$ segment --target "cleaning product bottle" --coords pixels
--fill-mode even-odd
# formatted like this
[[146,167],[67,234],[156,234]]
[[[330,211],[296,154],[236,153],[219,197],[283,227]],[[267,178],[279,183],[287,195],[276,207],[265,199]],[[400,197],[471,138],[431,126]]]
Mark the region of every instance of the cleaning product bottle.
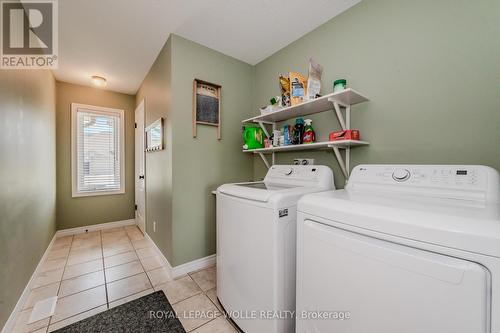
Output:
[[312,126],[312,120],[310,119],[306,119],[305,122],[304,132],[303,136],[303,140],[302,140],[304,144],[308,143],[312,143],[315,142],[315,134],[314,130]]
[[302,144],[303,142],[304,126],[304,122],[303,118],[297,118],[295,124],[293,134],[293,144]]
[[290,127],[291,126],[287,125],[283,127],[284,142],[284,146],[287,146],[291,144],[291,142],[290,137],[291,139],[290,133],[291,135]]

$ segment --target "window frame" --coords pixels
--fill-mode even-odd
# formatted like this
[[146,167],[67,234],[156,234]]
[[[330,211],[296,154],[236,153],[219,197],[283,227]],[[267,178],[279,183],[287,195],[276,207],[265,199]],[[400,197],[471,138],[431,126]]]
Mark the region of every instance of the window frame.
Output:
[[[71,103],[71,168],[72,190],[72,197],[83,197],[109,195],[124,194],[125,192],[125,121],[124,117],[125,115],[124,110],[77,103]],[[86,109],[97,114],[110,115],[118,115],[120,119],[119,148],[120,152],[120,189],[108,191],[78,191],[78,164],[77,131],[77,115],[78,109]]]

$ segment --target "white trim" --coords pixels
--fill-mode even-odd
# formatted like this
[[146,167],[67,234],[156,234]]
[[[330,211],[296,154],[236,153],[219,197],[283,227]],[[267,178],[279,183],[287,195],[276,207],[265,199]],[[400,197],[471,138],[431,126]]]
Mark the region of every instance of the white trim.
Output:
[[145,238],[150,244],[153,249],[156,253],[156,255],[161,258],[168,271],[171,278],[173,276],[172,273],[173,269],[171,265],[161,251],[157,246],[156,244],[150,237],[147,233],[144,233]]
[[[147,177],[146,172],[146,152],[145,154],[146,137],[144,129],[145,129],[146,117],[146,98],[143,98],[139,104],[134,111],[134,121],[136,125],[137,110],[142,107],[143,111],[142,124],[143,129],[142,133],[143,139],[143,169],[142,171],[144,176]],[[135,128],[134,133],[134,150],[135,154],[134,159],[134,184],[135,204],[137,204],[137,196],[138,198],[137,189],[137,182],[139,174],[137,172],[136,146],[137,134],[137,128]],[[146,235],[146,223],[147,219],[146,202],[146,194],[147,188],[146,181],[144,178],[144,207],[143,226],[144,230],[141,229],[141,225],[139,225],[137,217],[137,208],[135,214],[136,223],[141,231]]]
[[49,254],[49,250],[52,246],[56,238],[57,233],[55,233],[52,238],[52,239],[39,262],[17,302],[2,330],[1,333],[13,332],[17,314],[21,311],[28,297],[31,290],[31,286],[40,269],[42,265],[45,261]]
[[204,269],[216,265],[216,254],[194,260],[180,265],[173,267],[172,266],[164,255],[147,233],[145,233],[145,237],[148,241],[156,253],[156,255],[161,258],[169,273],[170,277],[174,279],[192,272]]
[[185,274],[204,269],[216,265],[216,254],[214,254],[209,256],[201,258],[173,267],[172,272],[173,277],[176,278]]
[[[72,197],[81,197],[92,196],[107,195],[124,194],[125,192],[125,133],[125,110],[75,103],[71,103],[71,169],[72,191]],[[79,108],[86,109],[87,112],[93,112],[99,114],[104,114],[119,115],[120,119],[120,186],[120,190],[108,191],[79,192],[77,188],[77,149],[77,142],[76,138],[77,134],[77,129],[76,125],[77,119],[76,115]]]
[[99,230],[103,230],[132,225],[136,225],[135,219],[127,219],[129,220],[124,220],[104,223],[87,226],[58,230],[56,233],[56,238],[72,235],[95,231]]

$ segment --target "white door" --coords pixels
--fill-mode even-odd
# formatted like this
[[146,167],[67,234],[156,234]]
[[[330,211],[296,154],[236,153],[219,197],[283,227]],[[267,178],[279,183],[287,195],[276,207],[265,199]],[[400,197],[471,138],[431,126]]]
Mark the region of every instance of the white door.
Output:
[[297,333],[313,332],[318,333],[336,332],[343,333],[377,332],[392,333],[489,333],[490,286],[490,275],[487,269],[476,263],[372,238],[308,220],[301,222],[298,241],[298,249],[297,313],[307,313],[318,311],[331,312],[331,320],[300,315],[297,324]]
[[145,215],[145,142],[144,117],[145,119],[144,99],[139,105],[135,111],[135,183],[136,223],[144,234],[146,232],[145,227],[146,216]]

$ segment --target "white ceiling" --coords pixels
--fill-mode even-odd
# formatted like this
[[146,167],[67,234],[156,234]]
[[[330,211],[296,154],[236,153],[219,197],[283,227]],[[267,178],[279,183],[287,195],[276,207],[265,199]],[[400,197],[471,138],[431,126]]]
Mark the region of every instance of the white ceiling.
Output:
[[58,80],[90,86],[90,76],[97,75],[104,76],[108,82],[107,89],[134,95],[171,32],[253,65],[257,63],[362,0],[178,0],[59,0],[59,68],[53,72]]

